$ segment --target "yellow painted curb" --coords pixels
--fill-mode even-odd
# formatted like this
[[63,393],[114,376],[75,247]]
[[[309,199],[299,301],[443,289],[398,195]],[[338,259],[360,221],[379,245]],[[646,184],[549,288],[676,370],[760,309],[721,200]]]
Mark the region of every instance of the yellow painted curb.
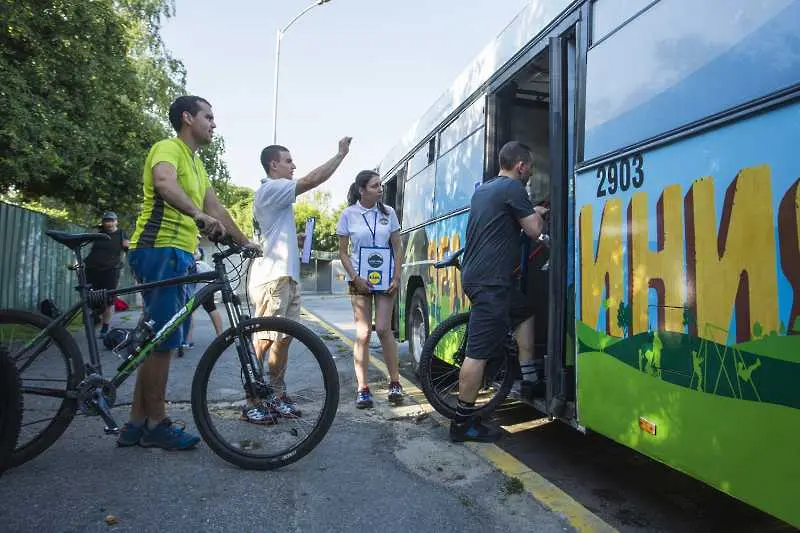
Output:
[[[582,533],[618,533],[618,531],[586,508],[566,493],[495,444],[465,443],[468,448],[484,459],[505,475],[519,479],[528,494],[547,508],[563,517],[573,528]],[[439,425],[445,426],[449,424],[448,420],[433,409],[426,400],[423,392],[416,385],[400,375],[400,380],[406,394],[419,404]],[[345,333],[306,308],[302,306],[301,311],[324,327],[348,346],[352,347],[354,343]],[[388,377],[388,370],[384,362],[370,353],[370,364]]]

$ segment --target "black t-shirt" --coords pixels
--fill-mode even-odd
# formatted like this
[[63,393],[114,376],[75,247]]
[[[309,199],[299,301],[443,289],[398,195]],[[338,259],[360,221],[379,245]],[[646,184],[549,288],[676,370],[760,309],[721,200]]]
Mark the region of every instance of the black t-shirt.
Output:
[[123,253],[122,241],[128,239],[127,235],[120,228],[113,232],[108,232],[102,229],[98,232],[109,234],[110,240],[100,240],[93,243],[92,248],[85,261],[86,266],[92,268],[100,270],[106,269],[119,268],[122,266],[122,251]]
[[506,177],[496,177],[485,182],[473,193],[467,227],[465,250],[462,263],[462,282],[464,286],[512,286],[512,272],[520,262],[520,220],[534,213],[534,208],[522,183],[518,180]]

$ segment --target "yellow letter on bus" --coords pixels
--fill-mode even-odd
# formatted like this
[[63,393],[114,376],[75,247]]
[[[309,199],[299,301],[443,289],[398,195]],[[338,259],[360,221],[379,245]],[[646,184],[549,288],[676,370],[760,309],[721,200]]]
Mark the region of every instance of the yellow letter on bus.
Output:
[[622,212],[620,200],[608,200],[604,207],[600,224],[596,257],[594,251],[593,210],[591,205],[585,205],[580,211],[581,289],[581,320],[592,328],[597,328],[600,309],[603,303],[603,294],[606,293],[606,333],[616,336],[622,336],[622,331],[617,322],[617,313],[623,297],[622,232]]
[[779,329],[777,301],[777,270],[774,213],[769,166],[763,165],[742,170],[732,182],[725,195],[718,234],[713,179],[708,177],[695,181],[686,199],[687,267],[689,302],[695,313],[697,335],[721,343],[726,343],[733,310],[736,310],[736,342],[742,342],[751,339],[757,323],[765,334]]

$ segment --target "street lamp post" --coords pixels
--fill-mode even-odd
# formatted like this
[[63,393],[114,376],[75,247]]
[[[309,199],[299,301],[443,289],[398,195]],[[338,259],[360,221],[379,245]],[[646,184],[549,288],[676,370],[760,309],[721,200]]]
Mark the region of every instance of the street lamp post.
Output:
[[301,11],[284,27],[276,31],[276,47],[275,60],[274,83],[273,120],[272,143],[277,144],[277,118],[278,98],[280,59],[281,42],[284,35],[294,23],[306,13],[315,7],[331,1],[329,0],[315,0],[314,2]]

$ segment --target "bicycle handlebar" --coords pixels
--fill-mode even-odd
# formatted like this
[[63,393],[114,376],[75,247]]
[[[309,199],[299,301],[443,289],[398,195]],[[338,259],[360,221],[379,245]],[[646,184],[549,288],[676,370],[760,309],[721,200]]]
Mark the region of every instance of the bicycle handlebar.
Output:
[[[219,262],[233,255],[242,255],[246,260],[261,256],[261,251],[238,244],[229,234],[219,239],[217,239],[209,235],[209,239],[216,244],[227,246],[227,249],[212,255],[212,260],[215,262]],[[202,221],[196,220],[195,223],[199,230],[203,230],[206,224]]]

